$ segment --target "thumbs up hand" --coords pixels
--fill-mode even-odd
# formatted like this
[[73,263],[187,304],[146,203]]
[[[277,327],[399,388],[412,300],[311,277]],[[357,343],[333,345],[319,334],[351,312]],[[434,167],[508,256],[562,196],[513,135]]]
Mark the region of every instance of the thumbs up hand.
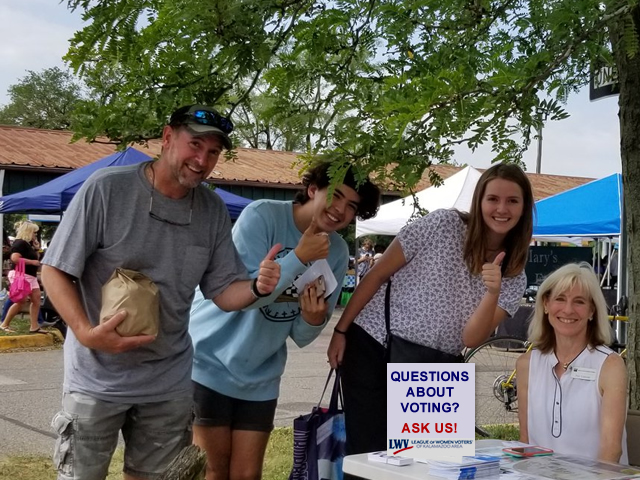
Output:
[[260,264],[256,284],[256,288],[260,294],[266,295],[271,293],[277,285],[281,274],[280,266],[274,259],[283,246],[279,243],[272,247]]
[[316,223],[315,217],[313,217],[309,226],[305,231],[299,241],[294,251],[299,260],[303,263],[307,263],[315,260],[327,258],[329,254],[330,241],[327,233],[320,230]]
[[496,295],[500,294],[502,277],[501,268],[501,264],[505,257],[506,253],[504,251],[497,254],[493,261],[494,262],[488,262],[483,265],[482,272],[482,277],[484,285],[487,287],[489,293]]

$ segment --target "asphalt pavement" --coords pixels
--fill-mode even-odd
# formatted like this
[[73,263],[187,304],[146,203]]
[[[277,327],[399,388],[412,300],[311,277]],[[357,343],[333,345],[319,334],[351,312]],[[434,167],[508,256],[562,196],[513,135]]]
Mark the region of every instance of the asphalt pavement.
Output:
[[[55,441],[55,435],[50,426],[51,419],[60,408],[63,376],[63,353],[61,348],[36,351],[12,351],[0,353],[0,438],[0,458],[18,454],[51,454]],[[288,342],[289,356],[281,387],[281,393],[275,421],[277,427],[292,425],[293,419],[302,414],[307,414],[318,401],[329,371],[326,354],[333,327],[342,310],[337,308],[330,324],[313,343],[301,350],[292,342]]]

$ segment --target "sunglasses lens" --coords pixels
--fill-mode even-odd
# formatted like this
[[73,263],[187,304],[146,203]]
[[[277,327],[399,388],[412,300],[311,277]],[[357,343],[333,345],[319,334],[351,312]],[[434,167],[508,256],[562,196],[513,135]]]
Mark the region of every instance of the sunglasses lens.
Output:
[[232,122],[228,119],[212,112],[203,110],[198,110],[192,113],[194,119],[200,124],[212,126],[218,128],[225,133],[231,133],[233,130],[233,126]]

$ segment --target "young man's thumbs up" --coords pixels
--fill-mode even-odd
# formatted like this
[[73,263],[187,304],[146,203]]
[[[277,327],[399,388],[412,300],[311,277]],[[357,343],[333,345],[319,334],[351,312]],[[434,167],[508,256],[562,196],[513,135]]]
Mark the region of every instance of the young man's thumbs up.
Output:
[[315,260],[327,258],[329,254],[330,243],[328,234],[319,228],[314,217],[312,217],[311,222],[301,237],[294,251],[299,260],[303,263],[307,263]]

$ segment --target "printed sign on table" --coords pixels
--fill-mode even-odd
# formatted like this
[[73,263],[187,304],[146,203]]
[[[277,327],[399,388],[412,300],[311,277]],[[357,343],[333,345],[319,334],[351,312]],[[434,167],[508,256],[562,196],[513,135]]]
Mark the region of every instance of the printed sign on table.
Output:
[[387,364],[387,419],[388,455],[408,456],[418,459],[446,459],[459,462],[462,456],[471,456],[475,454],[475,364],[469,363],[454,364]]

